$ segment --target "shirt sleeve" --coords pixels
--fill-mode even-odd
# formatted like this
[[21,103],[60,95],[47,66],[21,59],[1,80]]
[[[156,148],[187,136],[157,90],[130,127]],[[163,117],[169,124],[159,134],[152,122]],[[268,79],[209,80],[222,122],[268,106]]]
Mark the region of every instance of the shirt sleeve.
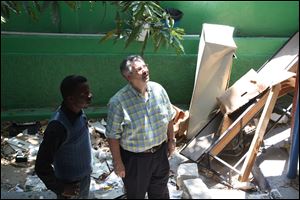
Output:
[[164,88],[162,88],[162,92],[164,99],[164,103],[165,101],[166,108],[168,112],[168,121],[171,121],[176,111],[174,109],[171,103],[167,93]]
[[110,101],[108,105],[107,124],[106,130],[106,134],[107,138],[118,139],[120,139],[123,131],[123,127],[122,127],[124,119],[124,116],[121,105],[115,101]]
[[54,156],[56,152],[60,146],[66,139],[67,135],[66,130],[60,122],[56,121],[51,121],[48,125],[44,133],[44,137],[42,142],[40,145],[35,165],[35,169],[36,173],[41,180],[43,181],[47,188],[51,190],[57,194],[61,194],[64,188],[63,183],[56,179],[52,165],[53,164]]

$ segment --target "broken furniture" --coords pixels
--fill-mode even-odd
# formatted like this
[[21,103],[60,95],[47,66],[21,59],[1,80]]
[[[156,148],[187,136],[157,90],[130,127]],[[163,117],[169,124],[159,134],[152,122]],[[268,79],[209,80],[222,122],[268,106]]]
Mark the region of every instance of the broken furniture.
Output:
[[[223,95],[217,96],[221,109],[221,124],[216,127],[214,126],[207,130],[211,123],[216,123],[217,117],[210,121],[199,133],[180,153],[194,161],[198,161],[204,157],[208,157],[208,163],[210,159],[215,159],[222,163],[229,168],[239,174],[239,181],[247,181],[255,160],[259,148],[263,139],[270,116],[276,102],[277,98],[293,91],[296,83],[294,76],[298,66],[299,42],[299,34],[297,31],[275,55],[258,70],[257,75],[255,79],[248,79],[252,81],[248,84],[255,84],[250,89],[241,87],[235,91],[232,87],[228,89]],[[241,130],[256,114],[260,112],[263,107],[263,110],[256,128],[255,134],[248,152],[233,166],[216,156],[239,134]],[[229,116],[242,108],[245,109],[238,115],[236,119],[231,120]],[[236,167],[241,164],[245,158],[241,171],[237,170]],[[203,139],[203,130],[207,136]],[[214,137],[219,133],[219,138]],[[218,119],[220,122],[220,115]],[[222,119],[222,114],[224,115]]]

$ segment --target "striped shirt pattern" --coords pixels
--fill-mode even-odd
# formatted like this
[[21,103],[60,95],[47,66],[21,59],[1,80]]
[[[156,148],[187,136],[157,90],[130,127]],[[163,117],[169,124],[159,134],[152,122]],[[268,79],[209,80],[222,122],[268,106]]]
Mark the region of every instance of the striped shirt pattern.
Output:
[[164,88],[160,84],[149,81],[147,85],[148,99],[142,96],[129,84],[128,84],[115,94],[110,100],[108,106],[108,111],[106,132],[106,136],[109,138],[120,139],[120,144],[123,149],[133,152],[142,152],[160,144],[167,139],[167,130],[169,121],[171,121],[174,112],[168,96]]

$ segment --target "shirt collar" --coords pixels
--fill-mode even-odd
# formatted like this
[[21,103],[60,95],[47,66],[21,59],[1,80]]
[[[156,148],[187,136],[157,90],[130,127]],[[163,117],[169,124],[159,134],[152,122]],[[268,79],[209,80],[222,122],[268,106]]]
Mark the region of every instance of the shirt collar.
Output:
[[[136,96],[141,97],[142,97],[141,93],[140,93],[134,88],[132,86],[129,82],[128,85],[129,90],[133,92]],[[148,93],[149,97],[151,94],[152,90],[149,84],[149,81],[147,84],[147,89],[146,89]]]

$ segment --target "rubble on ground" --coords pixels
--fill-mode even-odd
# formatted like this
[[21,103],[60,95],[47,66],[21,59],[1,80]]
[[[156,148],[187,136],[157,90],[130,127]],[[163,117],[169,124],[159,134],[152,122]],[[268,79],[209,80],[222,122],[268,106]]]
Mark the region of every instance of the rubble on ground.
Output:
[[[170,173],[168,185],[171,199],[194,198],[202,197],[209,198],[224,198],[233,199],[238,197],[249,198],[265,198],[269,199],[282,197],[281,191],[274,189],[267,193],[261,192],[253,182],[247,182],[243,183],[237,182],[235,178],[229,174],[217,174],[211,169],[203,167],[202,163],[193,162],[186,157],[179,153],[187,143],[185,136],[177,139],[176,152],[169,158],[170,168]],[[34,165],[39,145],[42,140],[44,131],[47,124],[46,122],[41,122],[42,125],[36,134],[28,134],[28,130],[24,130],[14,136],[10,136],[9,130],[12,124],[6,123],[2,123],[1,130],[1,198],[7,199],[13,197],[21,199],[39,198],[48,199],[52,199],[56,197],[54,193],[48,190],[42,182],[36,175],[34,171]],[[89,129],[91,136],[92,144],[93,166],[93,171],[91,175],[90,198],[97,199],[105,199],[126,198],[122,179],[114,174],[113,167],[112,158],[107,141],[105,137],[105,119],[100,120],[91,120],[89,123]],[[245,135],[253,135],[256,126],[255,120],[243,129]],[[266,149],[271,145],[271,141],[266,138]],[[286,139],[286,136],[277,137],[276,141],[282,139]],[[17,159],[18,155],[27,159]],[[201,190],[193,188],[200,187],[201,184]]]

